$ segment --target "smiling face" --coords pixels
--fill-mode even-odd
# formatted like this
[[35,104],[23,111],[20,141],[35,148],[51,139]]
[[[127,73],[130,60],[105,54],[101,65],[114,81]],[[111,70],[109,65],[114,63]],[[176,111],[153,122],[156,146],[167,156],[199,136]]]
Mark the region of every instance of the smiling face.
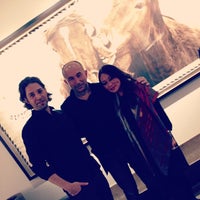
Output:
[[77,62],[73,62],[73,61],[63,66],[63,70],[62,70],[64,78],[65,78],[65,82],[69,85],[74,92],[77,97],[79,97],[83,96],[87,94],[89,90],[88,89],[87,75],[87,71],[82,67],[82,65]]
[[116,93],[120,91],[121,82],[120,79],[115,77],[116,78],[111,78],[108,74],[104,73],[103,72],[100,76],[100,81],[104,88],[110,92],[112,93]]
[[46,89],[41,86],[40,84],[36,83],[29,83],[25,89],[26,96],[25,101],[26,103],[31,105],[32,106],[34,110],[40,110],[45,109],[48,105],[48,95]]

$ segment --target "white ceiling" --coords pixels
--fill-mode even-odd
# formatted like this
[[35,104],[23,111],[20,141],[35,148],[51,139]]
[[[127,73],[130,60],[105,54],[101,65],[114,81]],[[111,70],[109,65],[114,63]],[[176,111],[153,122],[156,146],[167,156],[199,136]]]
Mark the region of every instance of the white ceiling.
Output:
[[[60,1],[56,0],[0,0],[0,41],[11,34],[29,21],[43,12]],[[173,17],[179,21],[187,24],[192,26],[196,26],[200,27],[199,18],[200,20],[200,14],[199,10],[200,6],[200,0],[189,0],[185,1],[181,0],[175,0],[171,1],[165,0],[159,0],[161,10],[163,14]],[[88,2],[90,1],[85,1]]]

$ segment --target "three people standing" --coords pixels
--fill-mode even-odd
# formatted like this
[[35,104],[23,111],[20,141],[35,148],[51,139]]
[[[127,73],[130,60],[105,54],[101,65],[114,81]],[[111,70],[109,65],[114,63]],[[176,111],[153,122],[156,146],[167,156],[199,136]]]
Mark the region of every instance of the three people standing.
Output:
[[[101,163],[105,171],[110,173],[117,183],[123,190],[127,200],[139,200],[140,197],[137,185],[131,172],[129,166],[134,170],[144,183],[148,189],[153,199],[166,200],[173,198],[173,200],[195,200],[191,187],[183,173],[188,166],[183,154],[173,137],[171,133],[172,125],[166,114],[157,100],[157,93],[149,85],[140,83],[129,75],[112,65],[106,65],[101,68],[99,74],[99,79],[100,83],[87,83],[87,72],[79,62],[75,61],[71,61],[63,66],[62,72],[66,82],[71,88],[70,95],[61,106],[62,111],[55,111],[52,107],[48,106],[51,94],[47,92],[43,83],[37,77],[27,77],[19,83],[20,99],[28,109],[32,109],[32,116],[25,125],[22,132],[23,138],[30,161],[33,165],[34,171],[41,177],[52,182],[62,188],[74,200],[99,199],[111,200],[113,199],[108,183],[100,170],[97,162],[91,157],[86,149],[82,144],[80,138],[86,137],[94,153]],[[73,154],[69,153],[73,148]]]

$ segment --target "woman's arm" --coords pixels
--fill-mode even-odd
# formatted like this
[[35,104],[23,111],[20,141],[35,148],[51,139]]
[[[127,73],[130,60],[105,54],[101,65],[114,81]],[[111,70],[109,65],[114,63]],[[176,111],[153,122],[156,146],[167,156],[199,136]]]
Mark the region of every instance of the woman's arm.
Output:
[[166,128],[171,131],[172,129],[172,124],[169,118],[161,105],[158,99],[154,102],[154,106],[160,118],[163,122]]

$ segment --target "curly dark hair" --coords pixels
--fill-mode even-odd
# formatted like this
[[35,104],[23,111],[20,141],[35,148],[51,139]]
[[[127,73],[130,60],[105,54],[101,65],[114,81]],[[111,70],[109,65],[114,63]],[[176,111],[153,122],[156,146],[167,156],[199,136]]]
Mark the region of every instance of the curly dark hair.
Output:
[[[20,101],[24,103],[24,107],[28,109],[32,109],[32,106],[29,104],[25,102],[26,94],[25,90],[28,85],[32,83],[37,83],[43,88],[45,88],[45,86],[42,82],[38,77],[25,77],[19,84]],[[51,95],[52,95],[51,93],[47,93],[48,97],[49,102],[50,101],[52,100]]]

